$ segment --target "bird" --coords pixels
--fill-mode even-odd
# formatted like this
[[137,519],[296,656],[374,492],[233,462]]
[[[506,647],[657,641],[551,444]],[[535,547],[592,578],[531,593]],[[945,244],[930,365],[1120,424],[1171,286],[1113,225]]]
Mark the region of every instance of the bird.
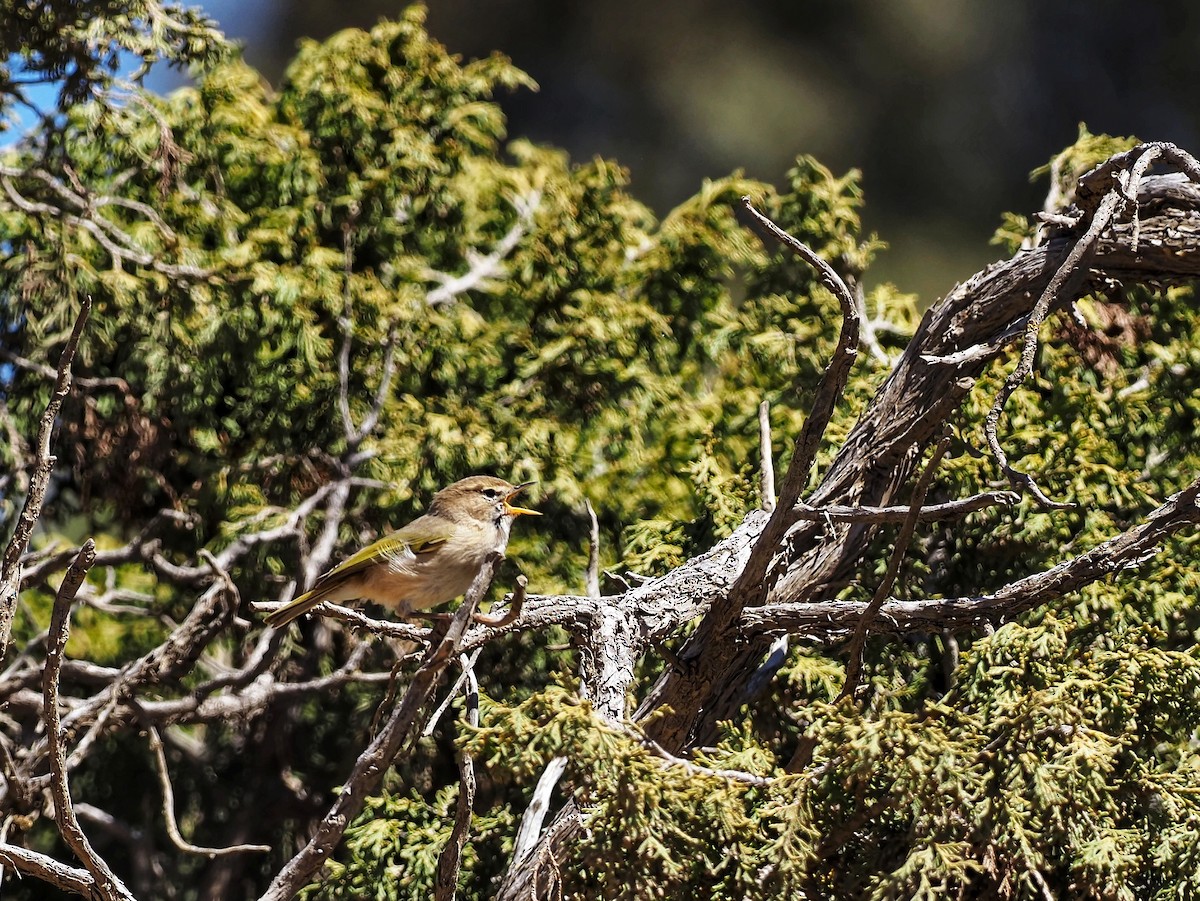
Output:
[[465,593],[492,552],[505,552],[513,520],[519,515],[542,515],[536,510],[511,505],[512,498],[535,482],[513,484],[492,476],[474,475],[453,483],[435,494],[426,513],[403,527],[370,544],[319,577],[311,589],[265,617],[267,625],[280,629],[323,602],[338,602],[363,599],[383,605],[403,618],[449,601]]

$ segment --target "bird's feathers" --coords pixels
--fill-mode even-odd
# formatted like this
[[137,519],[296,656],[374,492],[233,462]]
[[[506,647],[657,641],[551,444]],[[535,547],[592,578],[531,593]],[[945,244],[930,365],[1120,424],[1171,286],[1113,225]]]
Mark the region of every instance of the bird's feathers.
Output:
[[408,556],[432,553],[447,542],[452,535],[444,529],[437,529],[433,523],[428,522],[429,516],[423,516],[401,529],[387,535],[360,550],[318,579],[317,587],[326,579],[339,575],[348,575],[359,572],[385,560],[393,566]]
[[534,511],[512,506],[508,501],[527,485],[516,486],[490,476],[473,476],[451,485],[434,496],[428,512],[407,525],[360,550],[318,578],[311,590],[265,617],[268,624],[277,627],[285,625],[322,603],[361,599],[377,602],[402,614],[444,603],[463,594],[491,552],[504,552],[513,518],[525,514],[539,515]]

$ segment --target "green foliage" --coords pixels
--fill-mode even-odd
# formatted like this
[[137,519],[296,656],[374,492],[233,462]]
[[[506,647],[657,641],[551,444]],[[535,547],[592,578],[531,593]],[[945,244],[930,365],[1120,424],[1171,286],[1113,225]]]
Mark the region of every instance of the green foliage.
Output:
[[[326,901],[393,901],[404,899],[423,901],[433,896],[439,855],[448,840],[458,800],[457,787],[447,786],[435,792],[430,802],[414,795],[398,793],[369,799],[360,824],[347,832],[344,848],[350,857],[346,863],[331,861],[321,885],[307,888],[301,897]],[[496,865],[511,853],[511,837],[517,825],[511,812],[502,807],[496,814],[473,817],[470,843],[463,849],[462,872],[465,881],[486,886],[489,877],[497,876]],[[485,894],[462,894],[458,897],[489,897]]]
[[1074,187],[1080,177],[1116,153],[1131,149],[1140,142],[1135,136],[1125,136],[1093,135],[1084,122],[1078,125],[1078,134],[1075,142],[1053,157],[1049,163],[1032,171],[1030,179],[1035,181],[1047,175],[1051,180],[1050,191],[1068,199],[1073,196]]
[[[800,156],[779,190],[739,174],[713,180],[661,220],[626,191],[627,174],[611,160],[570,161],[562,151],[508,138],[495,93],[533,83],[501,56],[464,64],[427,36],[419,8],[394,21],[304,44],[276,92],[239,59],[217,60],[216,43],[174,43],[179,61],[210,62],[194,85],[165,98],[70,106],[59,133],[5,154],[5,166],[69,164],[97,198],[96,218],[129,238],[150,260],[120,259],[89,229],[9,204],[0,207],[0,334],[19,357],[54,361],[84,292],[97,302],[76,372],[107,381],[64,408],[55,447],[61,463],[39,542],[73,541],[86,532],[115,547],[164,507],[185,515],[155,526],[167,557],[189,561],[283,518],[335,475],[350,446],[339,409],[341,347],[349,341],[346,401],[355,425],[371,411],[389,359],[395,366],[338,541],[347,550],[412,517],[436,487],[478,470],[539,481],[541,521],[520,524],[510,552],[539,593],[579,588],[586,559],[585,497],[599,512],[606,563],[661,573],[728,534],[757,500],[757,404],[770,399],[780,468],[836,341],[837,304],[802,264],[739,227],[732,211],[743,194],[857,282],[883,244],[861,232],[859,179]],[[484,725],[457,741],[476,755],[482,781],[463,873],[463,897],[489,897],[541,766],[561,753],[570,761],[560,792],[587,807],[589,835],[564,871],[571,897],[858,898],[1039,897],[1044,891],[1088,897],[1185,897],[1197,891],[1197,598],[1196,537],[1180,536],[1137,572],[1058,601],[971,644],[949,685],[940,638],[872,644],[866,712],[830,704],[842,681],[841,663],[822,649],[794,648],[769,693],[694,763],[771,779],[748,781],[673,765],[600,721],[566,688],[575,666],[560,634],[510,636],[484,650]],[[1067,559],[1137,521],[1198,470],[1200,326],[1190,288],[1089,297],[1079,307],[1087,326],[1047,325],[1035,375],[1007,404],[1000,434],[1014,462],[1074,509],[1053,515],[1029,505],[920,529],[896,592],[901,597],[976,594]],[[446,728],[399,765],[386,791],[371,802],[312,898],[425,898],[453,817],[458,777]],[[282,779],[252,788],[251,802],[293,810],[277,854],[286,854],[312,816],[290,787],[337,785],[360,746],[378,695],[361,686],[255,718],[243,734],[219,734],[205,772],[178,780],[180,808],[193,811],[214,787],[240,784],[245,750]],[[114,667],[165,636],[193,599],[131,565],[115,579],[155,616],[81,615],[71,652]],[[955,419],[956,449],[939,472],[930,501],[968,496],[997,479],[981,426],[1011,361],[987,372]],[[883,354],[896,354],[918,321],[918,299],[881,285],[865,292]],[[306,549],[266,545],[233,574],[244,598],[274,597]],[[0,376],[0,393],[16,434],[32,435],[48,390],[43,374],[19,367]],[[882,380],[887,363],[863,351],[829,433],[820,468]],[[329,673],[347,657],[346,643],[285,648],[279,675]],[[1049,170],[1063,184],[1123,142],[1082,134]],[[49,592],[27,592],[15,640],[30,642],[45,625]],[[879,579],[893,533],[883,530],[869,563],[843,596],[868,597]],[[121,5],[132,19],[105,18],[117,44],[149,7]],[[802,773],[783,772],[803,735],[816,743]],[[57,202],[44,180],[13,179],[28,198]],[[1004,235],[1019,244],[1029,225],[1012,217]],[[0,519],[11,520],[16,498],[2,494]],[[0,445],[6,471],[19,449]],[[83,72],[100,84],[103,59]],[[145,817],[132,799],[122,815]]]
[[0,133],[6,129],[8,112],[14,104],[29,105],[27,87],[37,84],[55,84],[58,88],[57,108],[61,110],[102,97],[120,82],[119,71],[139,63],[127,80],[138,83],[153,64],[161,61],[177,67],[215,62],[229,52],[229,45],[212,20],[196,9],[150,0],[38,0],[0,0],[0,22],[5,23],[0,35]]

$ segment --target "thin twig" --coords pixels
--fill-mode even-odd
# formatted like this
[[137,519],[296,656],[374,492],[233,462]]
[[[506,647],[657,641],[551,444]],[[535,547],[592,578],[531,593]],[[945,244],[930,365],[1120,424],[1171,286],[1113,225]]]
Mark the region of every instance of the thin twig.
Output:
[[344,432],[349,446],[356,445],[356,430],[352,420],[349,399],[349,366],[353,336],[353,298],[351,284],[353,269],[353,223],[358,211],[354,207],[350,220],[343,225],[343,311],[338,321],[342,331],[342,338],[338,359],[339,390],[338,395],[338,408],[341,415]]
[[475,649],[468,654],[460,655],[462,665],[460,674],[442,701],[430,716],[422,732],[423,737],[431,736],[435,730],[438,723],[463,686],[467,683],[469,674],[473,673],[473,667],[479,655],[482,651],[482,647]]
[[70,609],[75,596],[95,558],[94,542],[90,539],[84,543],[75,561],[68,570],[54,601],[43,680],[44,714],[48,740],[55,819],[61,836],[83,864],[94,880],[94,890],[106,901],[121,899],[133,901],[133,897],[108,865],[95,851],[80,827],[73,807],[67,782],[66,755],[58,708],[59,676],[69,632]]
[[760,486],[761,508],[768,513],[773,513],[776,507],[774,468],[772,450],[769,401],[764,399],[760,404],[758,410],[759,435],[760,443]]
[[[88,389],[116,389],[127,395],[132,395],[131,385],[122,377],[92,377],[73,375],[72,384],[78,387]],[[0,347],[0,358],[19,368],[36,374],[48,379],[57,379],[57,373],[53,367],[28,359],[6,348]]]
[[498,614],[484,614],[476,612],[472,614],[472,621],[481,625],[492,628],[503,628],[515,622],[521,615],[526,597],[526,591],[528,580],[523,574],[516,577],[515,588],[508,610]]
[[91,296],[84,296],[70,336],[60,356],[54,389],[40,422],[36,440],[35,466],[26,497],[11,538],[5,549],[0,570],[0,660],[4,657],[8,646],[21,578],[21,557],[25,552],[34,527],[40,515],[42,505],[56,458],[51,454],[51,439],[55,423],[64,400],[70,392],[72,380],[71,366],[84,328],[88,320],[92,305]]
[[585,507],[589,522],[589,556],[585,579],[585,592],[590,598],[600,598],[600,583],[599,579],[600,561],[600,538],[598,518],[590,500],[585,499]]
[[[802,504],[795,509],[796,519],[820,521],[826,520],[878,524],[904,521],[911,513],[911,506],[869,507],[853,507],[838,505],[815,507]],[[1011,491],[984,492],[959,500],[924,506],[918,512],[918,519],[922,522],[956,519],[992,507],[1011,507],[1020,501],[1020,495]]]
[[920,518],[920,511],[941,459],[950,446],[950,439],[944,436],[936,446],[913,492],[909,515],[902,524],[884,576],[860,620],[850,643],[846,677],[839,699],[853,697],[861,677],[864,647],[867,635],[879,609],[887,598],[894,584]]
[[[375,619],[357,610],[326,601],[313,608],[313,614],[347,623],[353,630],[408,641],[413,641],[428,644],[432,633],[431,629],[410,623]],[[286,602],[256,602],[252,606],[255,611],[268,613],[286,606]]]
[[[469,833],[476,788],[476,780],[472,756],[464,749],[460,749],[459,754],[460,788],[454,823],[451,833],[439,857],[435,887],[435,901],[454,901],[462,858],[462,852]],[[465,712],[467,723],[473,728],[479,728],[479,687],[473,668],[475,656],[460,655],[467,687]]]
[[384,349],[383,372],[370,409],[359,425],[355,433],[356,440],[352,443],[352,448],[358,446],[374,429],[377,425],[389,393],[391,383],[395,375],[396,365],[397,327],[394,323],[389,330]]
[[737,782],[758,787],[770,786],[774,780],[769,777],[761,777],[741,770],[709,768],[673,754],[649,737],[630,729],[625,732],[629,737],[637,741],[666,764],[682,768],[692,775],[725,781]]
[[156,760],[158,776],[163,797],[163,812],[168,834],[173,844],[181,851],[210,858],[243,853],[269,853],[272,849],[271,845],[242,844],[219,848],[206,847],[194,845],[185,839],[179,829],[174,810],[174,796],[166,759],[165,750],[157,729],[153,725],[146,727],[149,743]]

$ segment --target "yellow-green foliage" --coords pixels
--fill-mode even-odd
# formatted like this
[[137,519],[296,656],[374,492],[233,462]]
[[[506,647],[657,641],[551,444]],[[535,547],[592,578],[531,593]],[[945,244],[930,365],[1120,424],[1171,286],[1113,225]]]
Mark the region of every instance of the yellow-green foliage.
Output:
[[[436,487],[474,471],[540,480],[534,502],[547,516],[518,530],[510,551],[539,593],[580,588],[586,557],[585,497],[598,509],[606,564],[659,573],[712,544],[757,503],[757,404],[771,400],[777,464],[782,467],[836,339],[837,305],[805,266],[739,227],[732,211],[744,193],[851,279],[861,279],[882,243],[861,233],[859,179],[800,156],[778,189],[740,174],[712,180],[661,220],[628,192],[626,173],[611,160],[570,161],[563,152],[509,137],[494,92],[532,84],[501,56],[464,64],[427,37],[419,8],[392,22],[303,45],[276,92],[242,61],[223,61],[168,98],[71,107],[61,142],[7,152],[9,165],[68,158],[83,183],[156,209],[165,233],[132,205],[101,205],[97,214],[131,232],[166,270],[115,260],[88,232],[6,206],[0,209],[0,336],[24,358],[54,360],[84,292],[97,303],[76,367],[85,376],[125,379],[132,399],[100,387],[64,406],[56,447],[61,464],[39,542],[94,533],[115,547],[164,507],[192,515],[196,527],[158,526],[165,554],[185,562],[282,518],[333,476],[346,443],[337,403],[344,317],[352,324],[348,401],[356,423],[371,407],[389,352],[398,364],[339,541],[348,548],[413,516]],[[869,643],[870,696],[864,711],[831,704],[843,677],[836,650],[796,646],[768,692],[695,763],[771,777],[762,785],[674,766],[596,719],[571,691],[576,663],[561,634],[508,636],[483,652],[483,726],[457,740],[476,754],[481,784],[460,896],[490,897],[542,764],[565,753],[569,767],[555,800],[575,796],[589,819],[562,872],[568,897],[858,898],[1023,897],[1182,898],[1199,892],[1197,590],[1196,537],[1183,534],[1137,570],[1031,612],[988,637],[960,635],[965,654],[950,686],[941,635]],[[1050,514],[1029,504],[920,528],[895,593],[905,598],[978,594],[1061,561],[1130,526],[1199,470],[1200,336],[1190,288],[1089,298],[1079,305],[1088,330],[1047,323],[1035,373],[1007,404],[999,433],[1014,463],[1073,509]],[[450,726],[401,761],[387,791],[369,804],[314,898],[427,898],[458,790]],[[321,791],[339,784],[366,734],[377,695],[362,685],[212,734],[205,772],[176,779],[180,809],[197,811],[214,787],[243,784],[247,759],[263,761],[271,803],[296,805],[295,783]],[[118,577],[157,617],[80,616],[72,651],[115,666],[166,635],[194,598],[129,566]],[[1013,360],[992,366],[952,422],[957,440],[929,500],[965,497],[996,482],[981,423]],[[265,546],[233,574],[244,599],[275,596],[303,548]],[[817,473],[884,377],[885,363],[862,351],[828,435]],[[878,332],[884,353],[897,354],[918,320],[918,300],[886,285],[866,291],[867,311],[897,326]],[[49,390],[40,374],[0,368],[0,389],[18,432],[31,436]],[[895,533],[884,529],[844,596],[870,597]],[[516,235],[484,279],[434,305],[430,295]],[[83,790],[112,791],[102,772],[128,776],[144,751],[113,743],[111,769],[80,774]],[[288,666],[329,673],[347,649],[288,647]],[[33,592],[17,621],[18,642],[43,629],[49,597]],[[1055,170],[1064,177],[1099,159],[1099,140],[1086,134]],[[800,773],[784,773],[803,735],[815,742]],[[303,836],[270,836],[277,850],[266,874]],[[112,804],[130,823],[148,815],[129,798]],[[1004,238],[1019,242],[1028,225],[1010,218]],[[3,494],[0,517],[12,519],[15,496]]]

